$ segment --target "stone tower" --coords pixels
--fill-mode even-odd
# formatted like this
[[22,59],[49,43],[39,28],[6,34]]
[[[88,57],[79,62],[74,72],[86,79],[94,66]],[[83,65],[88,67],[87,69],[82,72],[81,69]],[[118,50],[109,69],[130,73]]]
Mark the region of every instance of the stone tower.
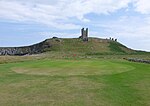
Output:
[[86,31],[83,27],[81,30],[81,39],[84,41],[88,41],[88,28],[86,28]]

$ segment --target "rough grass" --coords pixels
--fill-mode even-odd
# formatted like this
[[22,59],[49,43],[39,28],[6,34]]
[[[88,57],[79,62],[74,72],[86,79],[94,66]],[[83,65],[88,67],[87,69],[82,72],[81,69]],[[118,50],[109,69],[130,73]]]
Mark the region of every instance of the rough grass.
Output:
[[68,53],[69,51],[77,53],[86,53],[94,51],[99,52],[105,52],[105,51],[109,52],[109,47],[108,49],[109,44],[106,40],[98,39],[90,38],[88,42],[84,42],[80,39],[75,38],[73,39],[60,39],[59,43],[56,39],[49,39],[47,42],[51,43],[52,47],[51,46],[50,51],[56,51]]
[[[94,59],[88,60],[84,59],[74,60],[63,60],[65,59],[57,60],[51,60],[45,59],[43,60],[36,60],[23,62],[3,64],[0,65],[0,104],[3,106],[37,106],[35,105],[42,106],[149,106],[150,89],[150,68],[149,64],[133,63],[121,60],[107,59]],[[28,73],[21,70],[18,71],[17,69],[28,69]]]
[[119,42],[112,41],[112,40],[96,38],[89,38],[88,42],[84,42],[80,39],[76,38],[61,39],[57,38],[59,39],[48,39],[47,42],[48,42],[52,45],[51,48],[47,49],[50,51],[59,52],[68,53],[70,52],[75,53],[92,54],[122,54],[150,54],[149,52],[141,51],[137,51],[129,48]]
[[[122,49],[123,47],[126,48],[126,47],[116,42],[111,41],[109,46],[111,51],[115,53],[119,52],[121,53],[125,53],[127,52]],[[122,47],[122,48],[121,49],[121,47]]]

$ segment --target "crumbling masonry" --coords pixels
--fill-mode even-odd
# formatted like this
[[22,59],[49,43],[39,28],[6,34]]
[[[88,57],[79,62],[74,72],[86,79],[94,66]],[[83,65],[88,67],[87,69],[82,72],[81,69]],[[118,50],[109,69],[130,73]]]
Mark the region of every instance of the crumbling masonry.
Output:
[[86,28],[86,31],[83,27],[81,30],[81,39],[84,41],[88,41],[88,28]]

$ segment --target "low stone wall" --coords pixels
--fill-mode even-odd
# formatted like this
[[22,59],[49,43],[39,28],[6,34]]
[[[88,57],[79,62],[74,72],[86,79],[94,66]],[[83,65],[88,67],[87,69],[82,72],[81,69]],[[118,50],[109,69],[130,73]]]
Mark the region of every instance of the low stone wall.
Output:
[[46,41],[46,40],[40,43],[29,46],[19,47],[0,47],[0,55],[25,55],[38,54],[44,52],[46,48],[48,48],[52,46],[49,44],[50,43]]
[[137,62],[150,64],[150,60],[139,59],[131,58],[123,58],[125,59],[132,62]]

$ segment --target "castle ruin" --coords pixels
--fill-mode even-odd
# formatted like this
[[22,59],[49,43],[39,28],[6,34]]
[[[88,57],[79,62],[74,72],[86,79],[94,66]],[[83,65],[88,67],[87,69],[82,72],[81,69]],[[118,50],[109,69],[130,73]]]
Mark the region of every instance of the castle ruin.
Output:
[[81,34],[80,38],[84,41],[88,41],[88,28],[86,28],[86,31],[83,27],[81,30]]

